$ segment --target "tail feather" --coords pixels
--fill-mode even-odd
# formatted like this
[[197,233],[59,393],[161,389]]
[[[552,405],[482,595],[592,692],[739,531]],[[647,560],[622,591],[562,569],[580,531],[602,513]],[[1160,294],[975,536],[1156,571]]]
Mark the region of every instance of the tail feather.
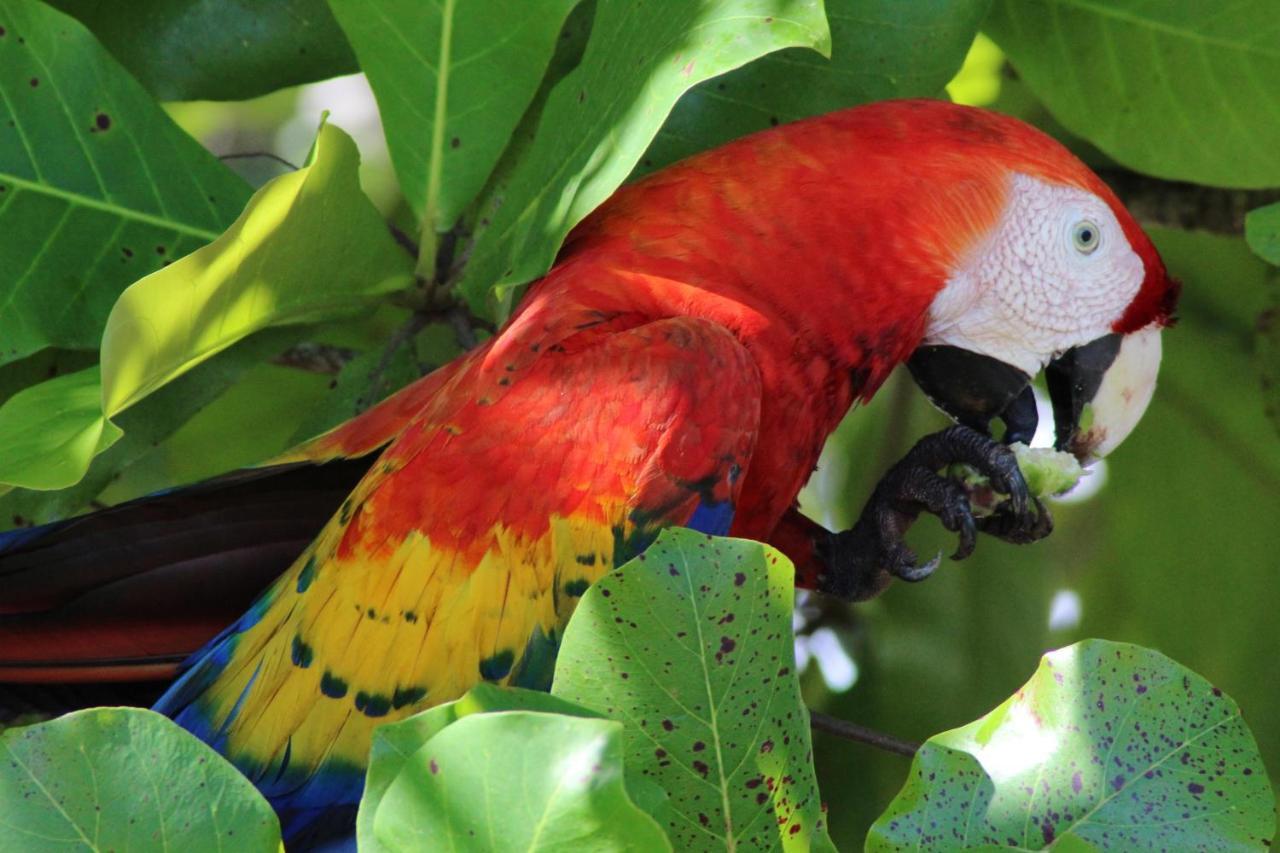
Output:
[[0,533],[0,681],[53,683],[143,680],[172,677],[181,661],[229,624],[303,551],[368,467],[369,457],[320,465],[287,465],[241,472],[66,521]]

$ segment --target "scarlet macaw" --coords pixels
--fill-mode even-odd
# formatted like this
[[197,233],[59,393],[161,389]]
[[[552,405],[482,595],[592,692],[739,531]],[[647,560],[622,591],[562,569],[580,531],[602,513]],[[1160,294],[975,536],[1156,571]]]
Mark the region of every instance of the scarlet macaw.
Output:
[[[771,129],[687,160],[621,189],[573,232],[557,262],[493,339],[269,468],[0,540],[0,674],[7,678],[134,677],[164,669],[225,620],[226,583],[245,593],[291,559],[293,563],[242,616],[193,655],[156,706],[227,756],[274,802],[290,833],[316,814],[356,806],[373,727],[455,698],[480,681],[546,687],[561,630],[587,586],[673,525],[772,542],[794,559],[800,584],[857,600],[875,595],[894,578],[921,580],[936,563],[920,565],[901,537],[920,511],[932,512],[961,537],[960,557],[972,550],[975,530],[1027,542],[1049,533],[1048,515],[1028,493],[1009,449],[989,436],[989,421],[1002,418],[1008,440],[1029,438],[1036,418],[1029,382],[1046,368],[1060,446],[1089,461],[1119,444],[1140,417],[1154,389],[1161,328],[1170,322],[1178,291],[1148,238],[1105,185],[1059,143],[1012,118],[935,100],[876,103]],[[933,401],[961,423],[923,440],[885,476],[853,529],[832,534],[797,513],[796,500],[827,438],[852,404],[870,399],[895,366],[906,363]],[[1012,497],[995,516],[975,522],[963,487],[937,472],[954,461],[970,462]]]

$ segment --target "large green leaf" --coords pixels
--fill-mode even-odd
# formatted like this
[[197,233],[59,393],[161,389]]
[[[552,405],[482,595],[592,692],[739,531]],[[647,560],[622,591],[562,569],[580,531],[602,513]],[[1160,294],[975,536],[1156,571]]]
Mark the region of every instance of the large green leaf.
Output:
[[187,853],[229,850],[272,853],[280,849],[280,829],[272,808],[245,777],[209,747],[161,715],[144,709],[98,708],[74,713],[48,722],[6,731],[0,737],[0,825],[5,849],[53,853],[57,851],[104,851],[181,850]]
[[800,700],[794,667],[791,626],[794,569],[776,550],[752,541],[712,538],[688,530],[668,530],[641,557],[605,576],[584,595],[566,632],[557,663],[553,693],[626,723],[626,765],[656,781],[671,797],[666,829],[677,849],[831,849],[813,771],[807,712]]
[[[481,684],[460,699],[374,731],[369,771],[359,813],[357,829],[361,850],[420,849],[449,841],[465,848],[478,844],[485,849],[559,849],[565,844],[597,845],[590,849],[670,849],[658,827],[631,803],[623,786],[618,724],[601,720],[593,711],[544,693]],[[453,730],[456,723],[474,715],[485,722]]]
[[1275,834],[1274,797],[1258,749],[1234,702],[1203,678],[1157,652],[1132,645],[1091,640],[1049,654],[1027,684],[992,712],[965,726],[932,737],[917,754],[907,784],[870,832],[866,849],[965,849],[986,845],[1040,850],[1056,844],[1066,849],[1260,849]]
[[241,100],[285,87],[358,71],[355,57],[323,0],[132,0],[122,3],[97,0],[50,0],[51,4],[83,22],[106,47],[159,100]]
[[905,97],[936,97],[960,67],[992,0],[925,0],[905,4],[897,0],[824,0],[832,39],[830,60],[808,50],[790,49],[773,53],[721,77],[702,84],[683,95],[641,162],[644,170],[657,168],[693,153],[773,125],[872,101]]
[[242,215],[217,241],[135,284],[122,294],[108,320],[102,343],[103,407],[112,416],[163,384],[257,330],[274,325],[303,323],[349,314],[372,305],[373,298],[408,285],[412,274],[412,260],[395,242],[375,208],[360,189],[357,173],[359,154],[349,136],[328,123],[320,129],[312,162],[305,168],[274,179],[255,194]]
[[504,184],[481,203],[476,235],[461,284],[462,292],[476,310],[491,312],[490,291],[500,285],[499,300],[509,299],[511,287],[530,281],[547,270],[569,229],[609,195],[632,170],[680,95],[695,84],[785,46],[810,46],[826,52],[829,38],[820,0],[700,0],[663,6],[661,12],[630,0],[599,0],[585,53],[577,67],[554,87],[542,112],[536,136]]
[[329,0],[354,47],[378,101],[390,151],[405,197],[416,214],[424,219],[424,230],[446,231],[480,191],[535,92],[551,58],[563,21],[579,0],[492,0],[486,4],[453,0],[427,4],[412,0]]
[[96,348],[106,316],[125,285],[215,238],[240,211],[249,195],[249,187],[184,133],[78,22],[34,0],[0,0],[0,219],[0,365],[47,347]]
[[94,366],[34,385],[16,394],[0,408],[0,436],[4,436],[5,445],[0,455],[0,483],[35,489],[57,489],[72,485],[83,476],[89,460],[121,438],[121,430],[102,414],[99,367]]
[[1280,187],[1280,62],[1280,20],[1273,0],[1249,0],[1207,8],[1201,0],[1102,2],[1098,0],[998,0],[983,27],[1009,55],[1020,74],[1060,122],[1126,166],[1157,176],[1230,187]]

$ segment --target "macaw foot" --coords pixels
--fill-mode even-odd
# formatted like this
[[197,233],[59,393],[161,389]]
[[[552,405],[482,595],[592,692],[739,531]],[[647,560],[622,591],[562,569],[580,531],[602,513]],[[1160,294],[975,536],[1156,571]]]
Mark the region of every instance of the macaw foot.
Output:
[[[819,590],[849,600],[862,600],[876,596],[895,578],[914,583],[929,577],[940,564],[941,553],[922,565],[903,539],[922,511],[936,515],[945,528],[959,535],[959,545],[951,559],[962,560],[973,552],[978,531],[1020,544],[1038,540],[1052,532],[1052,518],[1041,502],[1030,494],[1013,453],[1006,446],[967,426],[954,426],[923,438],[883,476],[852,529],[831,535],[817,545],[819,559],[826,568],[819,580]],[[965,485],[937,473],[953,463],[966,463],[987,477],[995,490],[1008,496],[989,517],[974,518]]]

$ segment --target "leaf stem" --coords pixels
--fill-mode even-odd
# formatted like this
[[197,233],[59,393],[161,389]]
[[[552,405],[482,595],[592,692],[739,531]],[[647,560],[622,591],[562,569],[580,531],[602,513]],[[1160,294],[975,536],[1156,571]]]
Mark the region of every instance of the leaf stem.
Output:
[[901,739],[861,725],[810,710],[810,722],[812,728],[848,740],[864,743],[879,749],[907,757],[913,757],[921,745],[917,743]]

